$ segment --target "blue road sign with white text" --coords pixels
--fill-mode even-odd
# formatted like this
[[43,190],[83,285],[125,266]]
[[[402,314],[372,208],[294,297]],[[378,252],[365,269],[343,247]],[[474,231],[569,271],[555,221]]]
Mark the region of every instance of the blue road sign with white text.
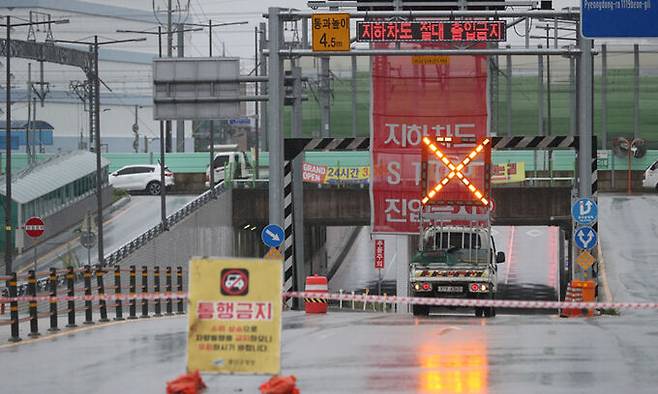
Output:
[[658,37],[658,1],[654,0],[581,0],[581,27],[583,36],[590,38],[643,38]]
[[261,233],[261,238],[264,244],[269,247],[276,248],[280,246],[283,242],[285,238],[285,233],[282,227],[278,225],[274,224],[270,224],[264,228]]
[[598,219],[598,207],[596,203],[593,199],[587,198],[582,198],[573,203],[571,211],[573,220],[579,224],[583,224],[583,225],[591,223]]
[[582,250],[589,250],[595,247],[598,241],[598,237],[596,231],[592,227],[586,226],[577,228],[574,234],[574,241],[577,247]]

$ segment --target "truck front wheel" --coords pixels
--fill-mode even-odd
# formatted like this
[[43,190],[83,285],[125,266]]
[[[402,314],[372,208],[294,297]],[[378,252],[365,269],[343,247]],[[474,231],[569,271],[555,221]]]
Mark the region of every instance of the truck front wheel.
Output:
[[429,305],[412,305],[412,310],[413,316],[427,316],[429,313]]

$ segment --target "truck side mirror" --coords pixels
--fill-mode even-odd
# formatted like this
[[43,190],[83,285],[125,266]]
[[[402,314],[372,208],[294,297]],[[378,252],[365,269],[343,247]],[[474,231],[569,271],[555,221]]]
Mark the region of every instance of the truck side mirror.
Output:
[[496,257],[496,263],[499,264],[505,262],[505,253],[503,252],[497,252]]

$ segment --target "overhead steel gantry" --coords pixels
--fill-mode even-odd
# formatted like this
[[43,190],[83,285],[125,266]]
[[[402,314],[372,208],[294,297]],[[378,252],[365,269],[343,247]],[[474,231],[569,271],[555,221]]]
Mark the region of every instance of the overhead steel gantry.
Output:
[[[593,105],[593,61],[592,40],[583,37],[578,29],[577,45],[560,48],[530,48],[526,48],[470,49],[370,49],[353,48],[347,52],[311,51],[305,42],[302,49],[284,45],[283,24],[290,21],[307,20],[318,12],[272,7],[263,16],[268,19],[268,48],[264,53],[269,57],[268,84],[269,99],[267,110],[268,126],[267,130],[270,166],[269,173],[269,222],[281,225],[287,229],[293,226],[291,212],[284,212],[284,207],[301,213],[303,202],[295,196],[293,201],[284,201],[284,146],[283,142],[284,60],[300,57],[361,56],[402,56],[419,55],[464,56],[480,55],[484,56],[557,55],[576,59],[578,84],[577,92],[578,126],[580,144],[577,167],[579,197],[592,197],[593,171],[592,157]],[[376,18],[403,18],[408,21],[417,18],[442,18],[447,19],[466,18],[517,19],[512,24],[539,18],[557,21],[577,21],[581,15],[578,10],[555,11],[551,10],[489,11],[349,11],[339,11],[355,19]],[[294,245],[303,245],[303,231],[297,231],[292,246],[292,235],[286,231],[285,270],[294,270],[294,255],[304,250]],[[292,161],[291,173],[300,173],[303,159],[301,155]],[[286,186],[291,187],[292,174],[286,171]],[[290,194],[286,193],[286,199],[293,198]]]

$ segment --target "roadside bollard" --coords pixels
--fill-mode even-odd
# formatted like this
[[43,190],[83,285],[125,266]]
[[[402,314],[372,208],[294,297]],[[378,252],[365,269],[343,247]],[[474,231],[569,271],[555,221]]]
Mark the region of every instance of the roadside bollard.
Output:
[[167,266],[166,269],[166,315],[169,316],[173,315],[173,311],[172,292],[172,266]]
[[355,293],[353,290],[351,293],[352,298],[351,301],[352,306],[352,310],[355,310],[355,300],[354,295],[355,297]]
[[[75,273],[73,267],[69,267],[66,274],[67,288],[67,296],[70,297],[74,297]],[[67,302],[68,321],[67,328],[73,328],[78,326],[75,323],[75,301],[71,298],[69,298]]]
[[57,298],[57,285],[58,281],[56,268],[50,268],[49,281],[49,291],[50,289],[49,298],[49,303],[50,309],[49,313],[50,321],[50,328],[47,330],[50,332],[54,332],[59,331],[58,324]]
[[[29,301],[30,330],[29,337],[37,337],[40,335],[38,331],[38,319],[37,302],[35,298]],[[36,297],[37,293],[36,280],[36,275],[34,270],[30,270],[28,273],[28,278],[27,295],[31,297]]]
[[84,269],[83,275],[84,281],[85,303],[85,320],[82,324],[89,325],[93,325],[94,323],[92,320],[92,303],[91,299],[92,295],[91,284],[91,273],[90,266],[86,265]]
[[[121,270],[118,264],[114,269],[114,295],[121,295]],[[122,306],[122,302],[120,298],[116,297],[115,300],[115,316],[114,320],[119,321],[124,320],[123,316]]]
[[132,265],[130,266],[129,283],[129,291],[130,295],[129,304],[129,313],[128,320],[137,319],[136,312],[136,266]]
[[148,299],[145,297],[148,292],[148,266],[142,266],[141,279],[141,287],[142,297],[141,301],[142,311],[140,318],[149,318],[148,311]]
[[[366,298],[364,298],[363,303],[363,311],[366,311],[367,306],[367,302]],[[369,293],[369,289],[365,287],[363,295],[364,294],[367,297]]]
[[178,296],[177,307],[177,314],[184,314],[184,308],[182,295],[183,289],[183,270],[181,266],[176,267],[177,285],[177,290],[179,294]]
[[154,270],[154,294],[155,292],[158,298],[155,299],[154,306],[155,312],[154,316],[156,317],[160,317],[162,316],[161,311],[161,299],[159,298],[160,288],[160,267],[155,265]]
[[383,312],[388,312],[388,308],[387,293],[383,293],[384,298],[383,303]]
[[9,338],[9,342],[16,342],[21,341],[19,334],[19,324],[18,307],[18,303],[15,299],[17,296],[17,277],[16,273],[11,273],[11,279],[7,282],[7,286],[9,290],[9,296],[12,300],[10,302],[11,333],[11,337]]
[[104,282],[103,275],[106,273],[104,269],[101,265],[97,265],[96,270],[97,288],[97,292],[99,297],[99,301],[100,317],[99,322],[109,322],[109,319],[107,317],[107,305],[106,301],[104,297],[105,295]]

